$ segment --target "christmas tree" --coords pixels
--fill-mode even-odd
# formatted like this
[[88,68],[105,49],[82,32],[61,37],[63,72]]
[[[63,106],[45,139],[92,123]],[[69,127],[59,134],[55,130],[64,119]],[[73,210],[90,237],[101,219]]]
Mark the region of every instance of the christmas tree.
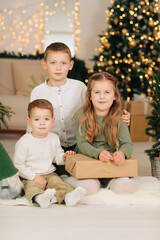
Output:
[[158,70],[157,69],[157,74],[154,74],[153,77],[154,78],[153,83],[152,97],[153,99],[151,102],[151,106],[153,107],[152,114],[152,115],[146,117],[147,120],[148,118],[148,123],[149,127],[147,128],[146,129],[146,134],[149,136],[153,137],[156,141],[156,142],[157,143],[153,144],[152,149],[149,149],[145,151],[149,156],[152,161],[155,157],[160,157],[160,71]]
[[90,71],[90,73],[105,71],[109,72],[119,79],[119,88],[123,98],[129,100],[133,98],[133,94],[139,94],[144,93],[148,96],[150,96],[152,90],[153,76],[154,71],[160,67],[160,33],[158,5],[158,0],[135,0],[131,1],[125,0],[116,0],[111,2],[112,6],[107,11],[108,29],[103,32],[100,36],[100,41],[101,45],[99,49],[98,55],[94,56],[93,60],[95,61],[93,68]]

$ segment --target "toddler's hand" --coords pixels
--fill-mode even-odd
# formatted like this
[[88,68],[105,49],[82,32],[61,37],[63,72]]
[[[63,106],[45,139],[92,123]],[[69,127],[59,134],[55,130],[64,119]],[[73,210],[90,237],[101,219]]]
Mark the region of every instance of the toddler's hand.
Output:
[[103,162],[107,162],[111,160],[113,160],[113,158],[111,154],[107,151],[106,150],[102,150],[99,155],[99,160]]
[[77,154],[73,151],[66,151],[63,156],[63,160],[65,163],[66,159],[66,156],[69,155],[73,155]]
[[125,156],[123,152],[121,151],[116,151],[113,155],[113,161],[116,165],[120,165],[124,163],[125,159]]
[[46,187],[47,181],[41,176],[37,176],[39,175],[35,176],[34,181],[42,185],[44,190]]
[[121,117],[121,118],[127,125],[128,127],[130,124],[130,113],[124,109],[123,112],[124,113]]

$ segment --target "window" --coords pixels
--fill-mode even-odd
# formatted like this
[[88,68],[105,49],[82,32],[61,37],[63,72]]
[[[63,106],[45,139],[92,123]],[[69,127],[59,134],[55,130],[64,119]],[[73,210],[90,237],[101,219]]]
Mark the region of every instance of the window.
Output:
[[44,50],[50,43],[60,41],[60,42],[64,42],[69,47],[71,51],[72,57],[75,55],[75,48],[74,27],[74,11],[75,1],[66,0],[66,1],[57,0],[57,3],[53,3],[53,1],[52,0],[48,0],[47,3],[48,7],[49,8],[45,10],[44,17]]

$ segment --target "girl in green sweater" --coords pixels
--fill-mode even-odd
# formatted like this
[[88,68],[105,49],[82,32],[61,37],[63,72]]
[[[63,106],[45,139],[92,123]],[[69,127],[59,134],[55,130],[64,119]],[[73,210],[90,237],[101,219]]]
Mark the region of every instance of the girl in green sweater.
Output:
[[[88,156],[93,158],[98,159],[103,162],[112,161],[117,165],[120,165],[124,163],[126,158],[130,158],[132,151],[132,144],[129,133],[128,128],[121,118],[122,115],[120,94],[118,88],[118,80],[110,74],[106,72],[100,72],[92,75],[89,80],[87,88],[85,104],[81,108],[75,115],[76,134],[77,146],[76,152],[81,153]],[[126,194],[126,188],[128,193],[133,191],[132,187],[134,187],[131,179],[127,178],[116,179],[117,184],[116,189],[118,185],[122,193],[124,188]],[[99,179],[101,185],[106,187],[110,180],[111,179]],[[98,191],[97,182],[99,180],[92,180],[92,187],[95,191]],[[79,186],[81,181],[88,183],[87,180],[75,180]],[[110,189],[112,185],[110,181]],[[115,186],[115,181],[113,185]],[[100,183],[99,186],[100,189]]]

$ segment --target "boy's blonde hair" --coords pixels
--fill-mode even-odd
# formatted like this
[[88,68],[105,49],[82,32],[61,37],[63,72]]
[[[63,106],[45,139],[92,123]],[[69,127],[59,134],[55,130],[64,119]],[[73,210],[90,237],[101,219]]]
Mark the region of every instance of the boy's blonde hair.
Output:
[[[92,75],[89,79],[86,94],[86,99],[84,105],[82,106],[83,112],[80,121],[79,130],[81,134],[81,131],[82,125],[85,124],[86,132],[86,140],[91,144],[96,137],[99,131],[105,136],[106,123],[107,125],[108,123],[108,136],[107,140],[109,145],[112,147],[118,147],[119,142],[118,139],[118,132],[121,114],[122,114],[121,109],[121,102],[120,93],[118,89],[118,81],[115,77],[110,74],[106,72],[102,72],[100,73],[96,73]],[[114,89],[115,99],[108,113],[105,117],[104,115],[103,123],[102,132],[98,123],[96,114],[94,110],[94,107],[91,100],[91,92],[93,87],[92,87],[94,82],[103,81],[103,80],[110,81],[113,85]]]
[[28,108],[28,117],[30,118],[32,110],[37,107],[38,108],[42,109],[46,109],[50,110],[50,111],[52,115],[53,118],[53,107],[52,105],[48,100],[44,99],[38,99],[36,100],[35,100],[29,103]]
[[59,51],[67,53],[69,56],[70,60],[72,59],[71,54],[71,52],[68,46],[65,44],[61,42],[55,42],[51,44],[46,48],[46,49],[44,53],[44,60],[47,61],[48,54],[50,51],[55,52],[61,52]]

